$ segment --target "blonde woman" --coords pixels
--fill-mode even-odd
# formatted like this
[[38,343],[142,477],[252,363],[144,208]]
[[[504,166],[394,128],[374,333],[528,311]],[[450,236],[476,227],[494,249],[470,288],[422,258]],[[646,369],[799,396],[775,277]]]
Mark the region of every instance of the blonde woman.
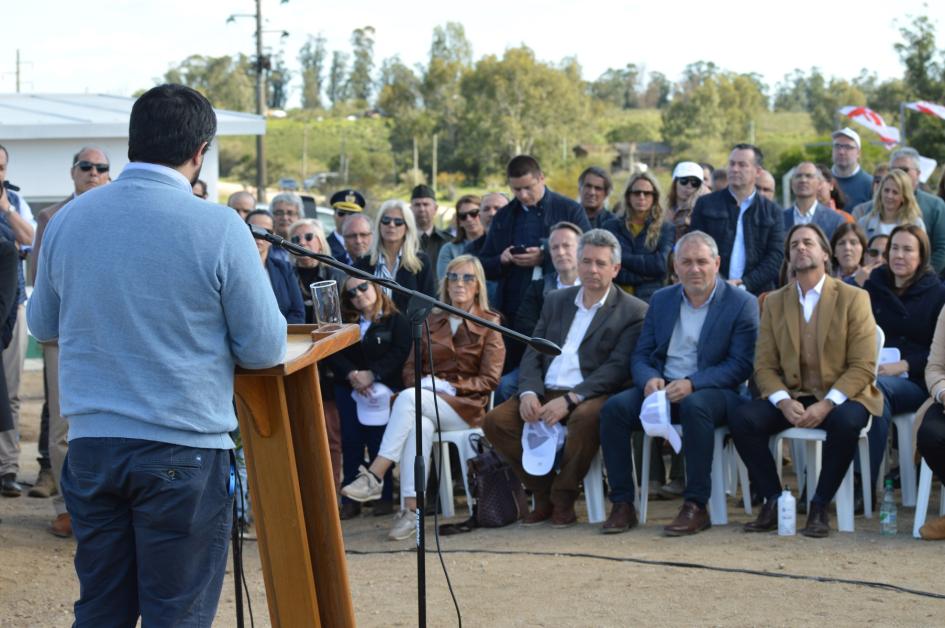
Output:
[[905,224],[914,224],[925,230],[926,228],[921,217],[921,212],[914,194],[911,180],[905,172],[894,169],[886,174],[882,179],[873,201],[872,209],[858,221],[869,239],[878,234],[889,235],[895,227]]
[[[355,266],[378,277],[394,280],[406,288],[420,291],[431,296],[435,295],[435,279],[431,261],[419,248],[419,241],[415,219],[413,213],[405,203],[399,200],[389,200],[382,204],[375,220],[375,232],[377,236],[370,254],[357,261]],[[385,288],[399,310],[406,313],[409,299],[405,294],[391,293]]]
[[[305,323],[315,323],[313,315],[313,302],[310,287],[312,283],[328,280],[337,280],[340,291],[345,275],[341,271],[337,271],[313,258],[293,255],[290,259],[295,271],[302,295],[305,308]],[[291,224],[288,231],[290,242],[316,253],[331,255],[331,251],[322,226],[317,220],[305,218]]]
[[660,202],[659,184],[651,174],[643,172],[632,176],[623,195],[623,207],[619,217],[609,221],[602,227],[617,236],[621,249],[621,268],[614,282],[626,291],[645,301],[665,283],[668,256],[673,246],[675,231],[674,224],[664,221],[664,209]]
[[[433,400],[438,400],[439,427],[444,431],[463,430],[481,425],[491,393],[497,386],[505,357],[505,348],[500,333],[443,311],[435,310],[427,319],[432,342],[430,349],[437,372],[432,372],[429,353],[425,350],[421,369],[425,382],[420,401],[423,420],[422,451],[424,458],[429,461],[437,418]],[[342,489],[342,495],[358,502],[376,500],[382,495],[384,474],[396,463],[400,464],[401,486],[405,508],[395,516],[389,536],[393,540],[409,539],[415,532],[416,497],[414,480],[415,438],[414,414],[417,401],[412,388],[415,356],[411,350],[402,374],[406,389],[394,402],[378,455],[367,468],[362,467],[356,480]],[[452,259],[441,283],[440,300],[479,317],[498,322],[499,316],[489,309],[483,269],[478,259],[468,254]]]

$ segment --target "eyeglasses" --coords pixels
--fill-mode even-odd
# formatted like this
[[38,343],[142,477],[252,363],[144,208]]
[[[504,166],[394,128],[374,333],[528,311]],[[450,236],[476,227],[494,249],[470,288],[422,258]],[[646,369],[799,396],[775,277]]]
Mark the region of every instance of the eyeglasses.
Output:
[[627,192],[627,196],[632,196],[651,197],[656,193],[651,190],[631,190]]
[[305,242],[310,242],[317,237],[315,233],[304,233],[306,234],[292,236],[291,241],[294,244],[300,244],[303,238]]
[[401,227],[406,224],[404,218],[398,218],[387,216],[385,216],[379,220],[382,225],[389,225],[393,224],[397,227]]
[[277,209],[272,212],[273,216],[278,217],[285,217],[298,216],[299,212],[296,210],[291,210]]
[[857,148],[855,144],[847,144],[833,143],[833,150],[846,151],[851,151]]
[[473,274],[468,274],[468,273],[460,275],[459,273],[451,272],[447,274],[447,279],[451,282],[455,282],[472,283],[476,281],[476,276]]
[[345,294],[346,293],[350,299],[354,299],[359,293],[366,293],[370,286],[371,283],[365,282],[358,285],[353,288],[345,290]]
[[695,188],[700,188],[703,182],[701,178],[690,176],[686,177],[678,178],[677,180],[681,185],[690,187]]
[[874,248],[870,248],[867,252],[871,257],[881,257],[884,253],[884,251],[879,249]]
[[110,168],[109,164],[105,163],[95,163],[84,160],[78,162],[74,165],[84,172],[89,172],[94,167],[99,174],[108,172]]
[[461,222],[470,218],[477,218],[480,214],[480,210],[476,209],[477,210],[472,210],[468,212],[462,213],[457,213],[458,220]]
[[345,240],[351,239],[369,239],[373,235],[369,232],[353,232],[342,235]]
[[339,217],[345,217],[355,212],[353,212],[346,210],[341,209],[337,209],[336,211],[335,209],[335,215]]

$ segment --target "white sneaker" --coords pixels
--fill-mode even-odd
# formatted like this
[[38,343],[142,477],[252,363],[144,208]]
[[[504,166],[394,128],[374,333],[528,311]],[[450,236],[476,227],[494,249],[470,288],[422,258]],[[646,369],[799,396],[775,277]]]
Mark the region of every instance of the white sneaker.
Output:
[[388,536],[390,540],[405,540],[410,538],[416,534],[416,512],[411,510],[401,509],[394,517],[390,532]]
[[383,487],[383,480],[377,480],[363,465],[359,467],[359,473],[355,480],[341,489],[341,494],[357,502],[365,502],[380,499]]

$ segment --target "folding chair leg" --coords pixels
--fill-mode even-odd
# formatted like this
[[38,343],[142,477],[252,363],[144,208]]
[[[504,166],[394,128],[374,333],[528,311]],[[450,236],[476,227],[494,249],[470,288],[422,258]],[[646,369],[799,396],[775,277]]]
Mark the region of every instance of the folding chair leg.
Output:
[[932,471],[923,458],[921,464],[921,469],[919,477],[913,532],[914,538],[920,538],[920,529],[924,524],[926,519],[931,492],[932,476]]
[[645,524],[647,519],[649,476],[652,442],[650,436],[644,433],[643,438],[643,449],[641,465],[641,478],[639,496],[640,509],[638,513],[640,526]]

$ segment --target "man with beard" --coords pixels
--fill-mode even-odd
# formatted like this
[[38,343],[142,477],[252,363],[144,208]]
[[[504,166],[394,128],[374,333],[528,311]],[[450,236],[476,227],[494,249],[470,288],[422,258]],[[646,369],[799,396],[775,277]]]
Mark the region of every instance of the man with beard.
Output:
[[883,397],[874,384],[877,358],[876,327],[868,293],[830,276],[831,249],[822,230],[814,224],[796,224],[789,232],[784,252],[795,280],[766,297],[756,349],[753,379],[762,397],[741,406],[730,417],[730,430],[737,449],[747,467],[756,493],[765,500],[758,518],[744,526],[746,532],[764,532],[778,528],[778,497],[782,489],[773,456],[768,446],[769,436],[792,427],[826,430],[820,477],[809,507],[807,523],[800,533],[818,539],[829,535],[828,507],[853,459],[860,433],[871,416],[883,413]]

